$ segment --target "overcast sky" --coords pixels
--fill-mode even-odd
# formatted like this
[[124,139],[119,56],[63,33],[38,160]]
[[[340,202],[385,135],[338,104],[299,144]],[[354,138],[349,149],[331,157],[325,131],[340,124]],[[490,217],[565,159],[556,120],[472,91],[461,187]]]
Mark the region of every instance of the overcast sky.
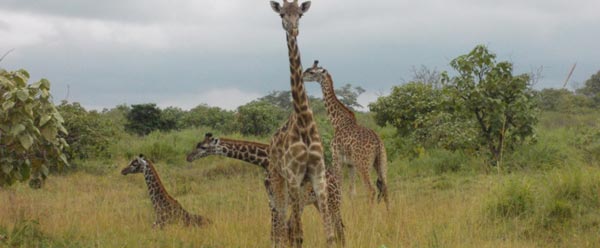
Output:
[[[188,109],[202,103],[231,109],[275,90],[289,90],[289,72],[285,36],[280,17],[273,13],[267,0],[102,0],[0,0],[0,54],[15,48],[0,64],[1,68],[12,69],[26,68],[35,80],[44,77],[51,81],[55,101],[65,99],[69,87],[68,101],[78,101],[89,108],[113,107],[118,104],[156,103],[160,106],[177,106]],[[332,73],[337,86],[348,83],[365,88],[367,92],[359,100],[364,105],[411,78],[411,67],[423,65],[440,70],[452,70],[447,66],[453,58],[466,53],[478,44],[485,44],[503,60],[513,61],[517,73],[526,73],[543,66],[543,77],[535,88],[561,87],[573,63],[578,62],[569,87],[580,85],[600,68],[600,0],[419,0],[372,1],[362,0],[314,0],[308,13],[301,19],[299,41],[304,67],[309,66],[315,58]],[[320,96],[320,88],[310,83],[309,93]]]

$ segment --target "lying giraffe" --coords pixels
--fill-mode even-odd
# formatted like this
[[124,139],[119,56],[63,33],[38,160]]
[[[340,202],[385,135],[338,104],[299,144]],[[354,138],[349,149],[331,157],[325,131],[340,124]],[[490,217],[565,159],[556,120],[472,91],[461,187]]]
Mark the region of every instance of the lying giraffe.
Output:
[[141,155],[133,160],[120,172],[123,175],[138,173],[143,173],[151,200],[156,213],[156,220],[153,225],[153,228],[157,227],[161,228],[168,222],[182,220],[185,226],[203,226],[212,222],[208,219],[199,215],[192,215],[183,208],[180,203],[169,195],[161,182],[160,178],[154,166],[150,161],[145,159],[143,155]]
[[[187,162],[213,155],[223,156],[247,162],[262,167],[268,174],[269,160],[268,154],[270,145],[262,143],[222,138],[216,138],[210,133],[206,133],[204,139],[198,143],[195,149],[186,156]],[[327,190],[329,195],[327,202],[335,229],[336,239],[345,244],[345,239],[343,231],[344,227],[341,215],[340,203],[341,193],[339,189],[339,181],[333,175],[331,171],[327,169],[326,176],[328,181]],[[308,205],[312,204],[318,209],[317,199],[315,193],[309,185],[305,183],[304,205]],[[273,194],[268,175],[264,182],[265,187],[270,200],[270,205],[272,208],[272,194]]]
[[341,163],[348,165],[350,169],[350,185],[352,194],[355,194],[355,167],[358,169],[364,184],[368,187],[371,201],[375,196],[375,191],[371,182],[369,170],[374,167],[378,177],[376,184],[379,191],[377,196],[378,200],[384,199],[384,200],[389,211],[389,205],[386,174],[387,174],[387,159],[384,144],[377,134],[372,130],[357,123],[354,113],[340,102],[335,94],[332,77],[326,69],[318,66],[318,61],[315,61],[313,66],[305,71],[303,75],[304,80],[318,82],[321,86],[328,117],[334,129],[334,136],[331,142],[332,155],[333,161],[333,167],[339,167]]

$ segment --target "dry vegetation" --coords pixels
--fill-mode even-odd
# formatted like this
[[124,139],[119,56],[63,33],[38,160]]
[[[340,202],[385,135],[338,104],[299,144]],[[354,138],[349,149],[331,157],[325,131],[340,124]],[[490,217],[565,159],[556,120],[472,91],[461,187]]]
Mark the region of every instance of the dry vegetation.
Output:
[[[25,185],[18,185],[0,192],[0,233],[5,232],[9,239],[2,244],[10,246],[39,247],[269,247],[270,216],[266,196],[261,181],[262,175],[259,168],[224,159],[210,159],[189,165],[167,166],[161,163],[156,163],[167,189],[191,212],[202,214],[214,220],[215,224],[205,228],[186,229],[178,225],[172,225],[162,231],[151,228],[154,216],[142,177],[138,175],[120,176],[119,169],[127,163],[124,159],[113,164],[96,164],[107,169],[92,173],[83,171],[54,177],[40,190],[34,190]],[[505,176],[452,174],[437,176],[401,178],[397,177],[391,179],[393,205],[391,213],[386,213],[382,203],[372,208],[361,195],[354,199],[344,198],[343,216],[347,227],[348,247],[545,247],[552,246],[595,247],[600,241],[598,234],[598,211],[592,211],[596,222],[579,223],[583,218],[572,218],[572,225],[557,229],[541,227],[524,213],[509,214],[507,218],[494,217],[498,202],[515,205],[501,196],[510,192],[505,185],[516,181],[522,183],[539,198],[536,184],[553,177],[559,177],[568,170],[562,170],[533,175],[519,174]],[[324,243],[317,213],[312,206],[304,214],[305,247],[317,247]],[[581,188],[599,189],[600,169],[586,168],[577,173]],[[240,170],[226,170],[227,166]],[[569,180],[564,181],[560,185],[569,184]],[[588,229],[582,225],[592,225]]]

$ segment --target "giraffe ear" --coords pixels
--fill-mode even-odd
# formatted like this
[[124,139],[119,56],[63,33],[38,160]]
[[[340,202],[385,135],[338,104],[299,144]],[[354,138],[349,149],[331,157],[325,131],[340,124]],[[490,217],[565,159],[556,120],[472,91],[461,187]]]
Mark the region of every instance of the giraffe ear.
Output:
[[274,12],[278,13],[279,15],[281,8],[281,7],[279,3],[274,1],[272,1],[271,0],[270,5]]
[[206,132],[205,137],[209,138],[213,136],[213,134],[211,133],[207,133]]
[[143,154],[139,154],[139,158],[143,159],[144,157],[144,155]]
[[311,5],[311,1],[305,1],[307,2],[303,2],[300,7],[300,8],[302,12],[302,13],[306,13],[309,9]]

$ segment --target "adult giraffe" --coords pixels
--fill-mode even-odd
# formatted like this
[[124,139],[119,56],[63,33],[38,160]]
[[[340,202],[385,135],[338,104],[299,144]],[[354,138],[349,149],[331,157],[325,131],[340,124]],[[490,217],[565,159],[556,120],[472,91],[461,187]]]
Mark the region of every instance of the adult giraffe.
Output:
[[[293,102],[293,110],[286,123],[271,137],[269,157],[270,164],[268,174],[272,192],[272,228],[271,235],[274,247],[281,247],[285,245],[288,235],[288,228],[292,238],[292,245],[302,247],[303,237],[301,219],[303,208],[303,199],[302,184],[306,182],[311,184],[316,196],[318,208],[323,222],[327,243],[330,247],[334,241],[334,234],[327,204],[327,189],[326,170],[324,160],[323,149],[320,136],[310,107],[302,78],[303,73],[299,49],[297,43],[299,20],[303,14],[307,12],[310,6],[310,0],[299,5],[297,0],[290,2],[284,1],[282,5],[271,0],[271,7],[282,19],[282,24],[286,33],[291,76],[291,90]],[[292,205],[292,226],[287,228],[286,220],[287,205]]]
[[312,67],[307,69],[304,73],[303,77],[306,82],[318,82],[321,86],[328,117],[334,129],[334,136],[331,142],[332,158],[334,168],[339,167],[343,164],[349,165],[350,171],[349,175],[351,192],[355,195],[355,171],[357,168],[364,183],[368,187],[371,201],[375,198],[375,190],[371,182],[369,170],[373,166],[378,176],[376,183],[379,192],[377,196],[378,200],[384,199],[386,207],[389,211],[389,204],[387,186],[387,158],[384,143],[374,131],[357,123],[354,113],[338,100],[335,94],[332,77],[326,69],[318,66],[318,61],[315,61]]

